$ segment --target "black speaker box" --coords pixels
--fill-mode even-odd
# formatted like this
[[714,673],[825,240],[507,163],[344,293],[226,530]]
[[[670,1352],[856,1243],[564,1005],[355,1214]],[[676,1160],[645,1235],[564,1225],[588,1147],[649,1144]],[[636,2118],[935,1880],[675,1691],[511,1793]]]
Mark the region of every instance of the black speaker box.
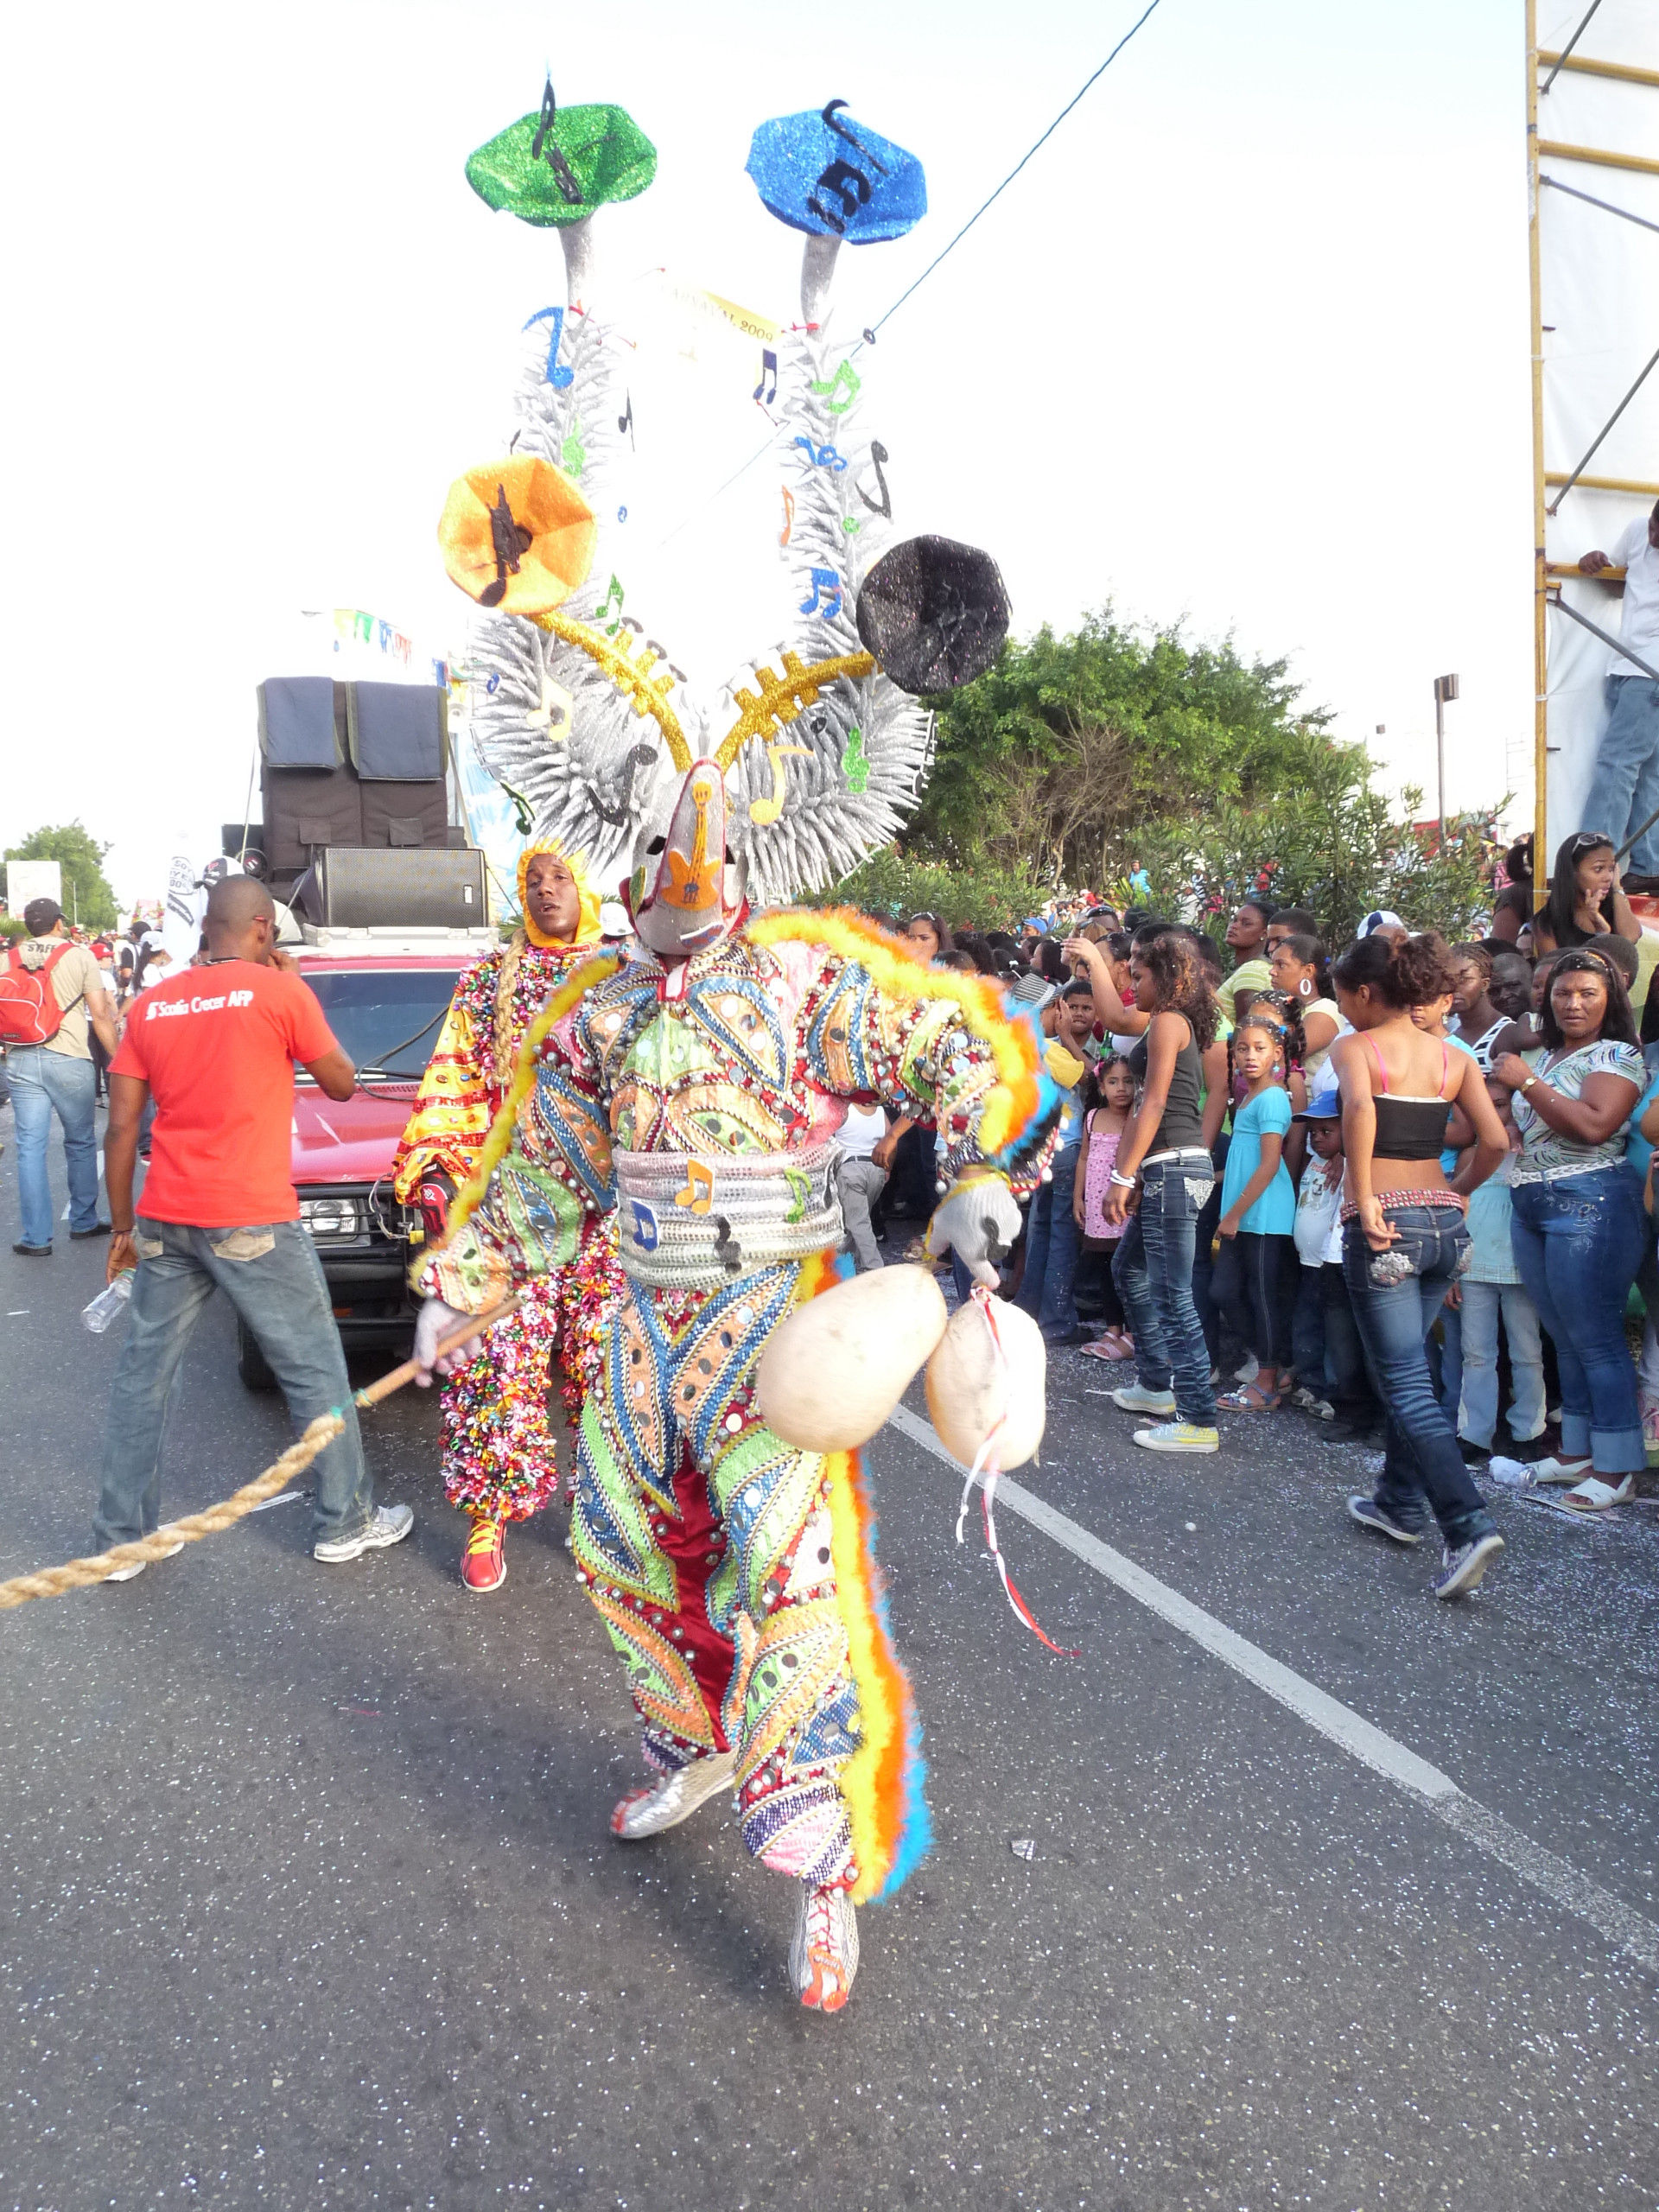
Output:
[[365,842],[361,785],[348,766],[329,770],[273,769],[266,764],[262,775],[263,814],[266,834],[264,849],[273,869],[280,873],[306,868],[312,860],[314,848],[333,845],[359,847]]
[[308,874],[296,889],[292,904],[313,925],[334,929],[385,926],[479,928],[487,926],[483,853],[480,849],[331,848],[318,853]]

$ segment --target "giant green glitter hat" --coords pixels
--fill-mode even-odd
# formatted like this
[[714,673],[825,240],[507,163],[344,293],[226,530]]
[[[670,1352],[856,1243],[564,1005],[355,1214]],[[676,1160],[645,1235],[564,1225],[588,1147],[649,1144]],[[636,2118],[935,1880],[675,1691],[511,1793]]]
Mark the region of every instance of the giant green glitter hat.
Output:
[[465,173],[473,189],[491,207],[537,226],[568,226],[588,218],[601,206],[632,198],[645,190],[655,178],[656,150],[624,109],[609,104],[557,108],[550,79],[539,112],[524,116],[468,156]]

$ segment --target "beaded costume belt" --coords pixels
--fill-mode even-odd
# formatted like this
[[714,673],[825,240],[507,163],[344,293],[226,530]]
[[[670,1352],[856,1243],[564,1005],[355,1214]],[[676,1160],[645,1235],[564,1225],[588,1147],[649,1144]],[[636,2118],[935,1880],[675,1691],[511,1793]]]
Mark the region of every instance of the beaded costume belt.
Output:
[[618,1197],[619,1253],[623,1271],[634,1281],[651,1287],[716,1288],[746,1269],[809,1257],[840,1243],[843,1222],[835,1177],[838,1147],[827,1142],[791,1153],[725,1157],[618,1151],[612,1156]]

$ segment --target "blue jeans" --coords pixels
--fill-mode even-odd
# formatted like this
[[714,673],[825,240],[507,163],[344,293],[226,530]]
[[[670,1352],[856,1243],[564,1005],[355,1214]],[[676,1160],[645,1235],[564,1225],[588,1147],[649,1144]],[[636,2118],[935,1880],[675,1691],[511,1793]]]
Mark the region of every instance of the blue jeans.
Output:
[[1344,1277],[1376,1389],[1386,1412],[1385,1462],[1373,1502],[1402,1526],[1421,1529],[1431,1508],[1447,1545],[1455,1548],[1495,1529],[1459,1452],[1452,1421],[1435,1397],[1426,1351],[1427,1339],[1470,1245],[1461,1211],[1445,1205],[1390,1207],[1385,1218],[1398,1233],[1396,1242],[1379,1253],[1371,1250],[1356,1218],[1346,1224],[1344,1236]]
[[1044,1332],[1070,1335],[1079,1327],[1073,1291],[1082,1239],[1071,1209],[1075,1175],[1081,1147],[1073,1145],[1061,1151],[1054,1160],[1052,1181],[1042,1185],[1032,1199],[1028,1216],[1025,1269],[1020,1294],[1014,1302],[1038,1321]]
[[1538,1313],[1523,1285],[1465,1280],[1462,1283],[1462,1386],[1457,1421],[1460,1433],[1472,1443],[1488,1447],[1493,1440],[1499,1410],[1497,1351],[1500,1313],[1509,1347],[1512,1383],[1508,1428],[1516,1443],[1534,1440],[1546,1426],[1545,1388]]
[[1287,1370],[1293,1360],[1293,1318],[1295,1308],[1300,1264],[1294,1240],[1288,1234],[1262,1234],[1240,1230],[1230,1239],[1222,1239],[1211,1286],[1215,1303],[1262,1365]]
[[[1611,676],[1605,685],[1610,717],[1599,743],[1591,786],[1581,814],[1584,828],[1606,832],[1616,847],[1659,809],[1659,684],[1641,676]],[[1659,875],[1659,823],[1637,842],[1628,859],[1631,872]]]
[[372,1492],[327,1287],[309,1237],[295,1221],[232,1229],[162,1224],[138,1218],[134,1236],[139,1261],[130,1301],[129,1330],[112,1389],[92,1548],[100,1552],[155,1530],[160,1521],[161,1464],[169,1394],[198,1318],[216,1287],[223,1289],[257,1342],[283,1389],[291,1416],[302,1425],[330,1410],[340,1412],[346,1427],[315,1460],[314,1540],[356,1535],[373,1513]]
[[1645,1459],[1635,1373],[1624,1334],[1625,1303],[1645,1252],[1647,1219],[1643,1207],[1641,1181],[1634,1171],[1621,1164],[1593,1173],[1514,1186],[1510,1235],[1515,1257],[1538,1315],[1555,1344],[1561,1389],[1563,1456],[1592,1455],[1595,1473],[1618,1479],[1644,1469]]
[[1325,1398],[1325,1337],[1320,1265],[1300,1265],[1292,1320],[1292,1362],[1299,1385],[1307,1387],[1317,1398]]
[[16,1118],[22,1242],[37,1247],[52,1243],[54,1222],[48,1159],[52,1116],[54,1110],[62,1127],[70,1198],[70,1228],[85,1231],[97,1227],[99,1178],[95,1128],[95,1073],[92,1063],[36,1046],[11,1046],[7,1056]]
[[1217,1420],[1210,1358],[1192,1289],[1198,1218],[1215,1181],[1210,1154],[1195,1149],[1142,1167],[1141,1201],[1121,1242],[1112,1273],[1133,1333],[1138,1380],[1147,1390],[1173,1391],[1179,1421],[1211,1427]]

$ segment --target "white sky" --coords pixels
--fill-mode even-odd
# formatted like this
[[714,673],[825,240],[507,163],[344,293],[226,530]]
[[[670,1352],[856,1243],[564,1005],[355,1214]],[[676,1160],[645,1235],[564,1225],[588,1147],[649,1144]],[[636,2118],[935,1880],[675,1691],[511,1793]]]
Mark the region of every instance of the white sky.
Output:
[[[537,103],[547,61],[561,101],[619,100],[659,148],[654,187],[600,219],[598,305],[626,325],[653,264],[785,321],[796,316],[800,238],[767,216],[741,168],[757,122],[834,98],[925,161],[932,213],[907,240],[842,252],[836,320],[855,330],[888,305],[1050,120],[1140,11],[1134,1],[840,0],[833,10],[658,0],[577,10],[496,0],[290,0],[276,10],[177,5],[31,9],[13,30],[0,162],[11,219],[4,264],[10,324],[4,608],[13,705],[0,746],[0,842],[76,815],[105,840],[118,895],[160,893],[170,851],[213,852],[219,823],[242,816],[260,677],[296,666],[299,607],[362,606],[439,652],[464,640],[466,606],[440,571],[434,529],[450,478],[505,448],[519,324],[564,293],[557,238],[486,210],[461,175],[467,152]],[[1021,635],[1101,603],[1292,662],[1342,735],[1380,741],[1389,779],[1433,783],[1432,677],[1458,670],[1448,803],[1494,800],[1530,743],[1530,588],[1522,29],[1521,1],[1162,0],[1157,13],[988,216],[866,353],[865,424],[889,447],[897,525],[972,539],[1000,559]],[[775,477],[764,465],[718,501],[708,494],[766,435],[750,397],[756,349],[712,342],[695,366],[641,349],[639,530],[630,599],[692,675],[716,681],[758,640],[780,631]]]

